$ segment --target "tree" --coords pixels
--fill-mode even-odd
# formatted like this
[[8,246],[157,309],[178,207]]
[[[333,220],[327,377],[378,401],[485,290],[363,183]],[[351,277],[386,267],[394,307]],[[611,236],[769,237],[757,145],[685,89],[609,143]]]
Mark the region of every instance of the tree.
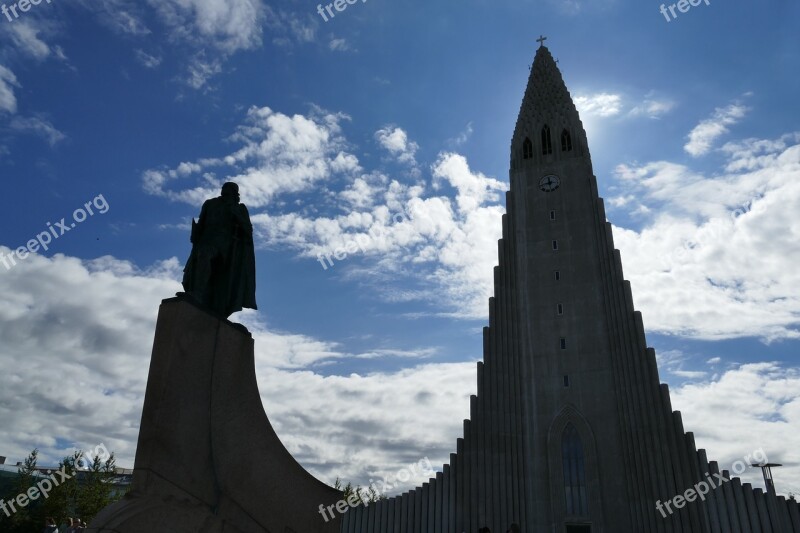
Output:
[[60,524],[70,517],[75,516],[74,511],[74,505],[78,492],[78,486],[76,474],[77,466],[84,457],[84,451],[75,451],[72,456],[65,457],[58,465],[58,470],[63,472],[66,479],[62,481],[60,475],[55,476],[60,483],[52,489],[48,497],[43,504],[43,508],[44,516],[52,517]]
[[81,486],[76,498],[75,507],[78,515],[88,523],[101,510],[111,503],[114,489],[113,482],[116,472],[115,455],[111,453],[109,458],[103,463],[99,456],[95,456],[88,470],[78,475],[83,479],[78,480]]
[[354,486],[349,481],[346,486],[342,487],[342,483],[341,479],[337,477],[334,484],[334,488],[343,492],[343,500],[348,501],[351,495],[355,494],[361,502],[365,504],[374,503],[378,501],[387,499],[386,494],[380,494],[372,485],[368,489],[364,489],[360,486]]
[[[60,525],[70,517],[78,517],[88,523],[106,506],[120,499],[125,493],[115,493],[114,480],[116,473],[116,464],[113,452],[104,462],[96,455],[90,464],[83,451],[78,450],[58,463],[58,470],[63,472],[63,476],[57,473],[51,477],[59,483],[51,482],[52,488],[46,496],[41,495],[24,507],[15,504],[13,513],[9,507],[9,516],[0,511],[0,533],[40,533],[46,517],[53,517]],[[47,477],[37,468],[38,450],[34,449],[19,468],[17,477],[2,497],[6,503],[14,501],[18,495],[27,493],[30,488],[42,483]]]
[[32,502],[23,508],[15,502],[18,495],[26,493],[30,487],[34,485],[36,478],[38,454],[38,449],[34,449],[19,468],[17,477],[7,493],[3,495],[3,499],[7,504],[5,513],[0,514],[0,530],[12,533],[25,533],[36,530],[36,502]]

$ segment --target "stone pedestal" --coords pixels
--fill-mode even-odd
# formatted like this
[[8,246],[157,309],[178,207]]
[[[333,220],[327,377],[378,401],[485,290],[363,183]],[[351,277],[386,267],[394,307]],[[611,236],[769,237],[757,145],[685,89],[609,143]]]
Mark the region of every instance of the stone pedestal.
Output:
[[263,409],[256,382],[252,337],[243,329],[209,314],[186,300],[175,298],[163,301],[159,313],[137,449],[132,490],[123,500],[104,509],[90,525],[88,531],[128,533],[339,533],[339,520],[324,521],[318,511],[320,504],[327,506],[341,499],[341,493],[317,480],[302,468],[280,442]]

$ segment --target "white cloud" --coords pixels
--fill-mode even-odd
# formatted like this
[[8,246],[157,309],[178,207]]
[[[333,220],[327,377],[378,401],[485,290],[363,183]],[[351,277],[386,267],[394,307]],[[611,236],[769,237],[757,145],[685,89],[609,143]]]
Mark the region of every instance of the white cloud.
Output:
[[0,111],[11,113],[16,113],[17,109],[17,101],[14,92],[15,87],[20,87],[16,77],[13,72],[4,66],[0,64]]
[[333,38],[329,43],[329,48],[334,51],[348,51],[352,50],[352,48],[345,38]]
[[[97,13],[101,21],[121,33],[137,36],[143,36],[152,33],[144,22],[148,6],[154,11],[160,23],[165,26],[172,42],[189,48],[190,57],[183,80],[190,88],[199,89],[205,87],[208,81],[222,71],[222,66],[229,57],[239,51],[256,49],[262,45],[263,27],[268,9],[261,0],[149,0],[137,3],[130,0],[109,0],[98,6],[88,0],[79,0],[84,7]],[[151,69],[161,63],[162,58],[145,53],[139,50],[136,57],[138,62]]]
[[479,173],[471,172],[465,157],[454,153],[442,153],[433,167],[434,187],[438,188],[441,180],[449,182],[457,191],[456,201],[460,212],[465,213],[472,213],[487,202],[496,202],[501,199],[499,193],[507,190],[507,184]]
[[724,170],[732,173],[769,167],[776,164],[778,156],[788,147],[795,143],[800,143],[800,132],[792,134],[787,134],[777,139],[757,139],[753,138],[727,143],[720,148],[731,159]]
[[593,115],[601,117],[608,117],[618,115],[622,109],[622,96],[618,94],[604,93],[598,93],[596,94],[581,96],[575,96],[574,102],[579,112],[582,116],[589,116]]
[[[71,452],[70,446],[86,448],[102,443],[117,454],[120,466],[132,467],[158,304],[179,290],[180,264],[175,258],[142,270],[127,262],[105,257],[90,261],[57,255],[49,259],[35,254],[8,270],[0,265],[0,358],[0,427],[0,447],[7,456],[21,459],[34,447],[41,449],[41,464],[51,464]],[[255,340],[256,370],[265,410],[285,445],[308,470],[331,484],[337,476],[365,485],[371,477],[393,473],[403,466],[428,456],[435,466],[446,461],[460,435],[462,419],[469,414],[469,395],[475,391],[475,362],[442,364],[427,361],[396,372],[323,376],[312,370],[315,366],[344,359],[400,358],[423,361],[435,355],[435,348],[397,349],[382,347],[355,354],[343,353],[336,343],[265,328],[253,311],[237,315],[249,325]],[[11,250],[0,246],[0,254],[7,255]],[[425,480],[413,479],[406,488]]]
[[[22,456],[36,445],[53,461],[65,453],[55,445],[57,438],[88,447],[104,442],[110,449],[119,451],[129,465],[132,457],[147,373],[147,338],[152,339],[155,311],[161,298],[169,296],[179,287],[174,280],[150,277],[129,264],[105,258],[94,264],[59,255],[49,259],[33,254],[9,270],[0,265],[0,293],[5,304],[0,308],[0,360],[4,369],[0,376],[0,417],[5,430],[0,438],[0,446],[10,454]],[[0,246],[0,254],[6,255],[11,251]]]
[[[330,113],[314,107],[309,117],[300,115],[288,116],[265,107],[253,107],[248,111],[246,121],[230,139],[241,146],[234,152],[222,157],[202,159],[193,163],[183,163],[175,169],[154,169],[146,171],[143,176],[145,192],[199,205],[207,198],[218,195],[222,182],[231,180],[239,183],[243,202],[252,207],[266,206],[278,194],[304,192],[330,178],[332,174],[350,174],[360,171],[357,158],[345,152],[346,144],[342,135],[340,123],[348,119],[347,115]],[[193,188],[180,191],[172,191],[165,189],[172,181],[194,179]],[[225,175],[218,178],[217,171]]]
[[240,50],[248,50],[260,46],[262,31],[261,27],[265,16],[264,4],[259,0],[148,0],[148,4],[155,9],[164,23],[171,28],[174,37],[187,42],[213,46],[225,54],[230,54]]
[[[354,254],[366,257],[364,262],[350,262],[345,268],[335,261],[334,270],[347,279],[369,286],[373,293],[389,301],[422,301],[434,305],[437,311],[463,317],[482,318],[486,316],[488,299],[493,289],[493,267],[496,263],[496,244],[501,232],[501,217],[504,210],[498,203],[507,187],[505,183],[471,170],[463,156],[451,153],[442,153],[432,168],[434,183],[442,190],[445,183],[455,191],[455,202],[446,194],[426,196],[422,185],[406,186],[393,179],[386,185],[377,180],[371,195],[376,200],[382,195],[381,203],[371,202],[364,209],[352,205],[353,210],[337,216],[305,216],[299,213],[276,215],[261,213],[252,217],[260,240],[270,246],[283,245],[297,249],[301,256],[313,259],[331,254],[351,243],[364,243]],[[415,275],[409,278],[412,267]]]
[[689,361],[689,357],[680,350],[667,350],[656,353],[657,361],[660,373],[663,377],[664,373],[669,373],[680,378],[691,379],[699,379],[707,376],[708,372],[696,370],[687,370],[683,367]]
[[[410,186],[379,172],[363,173],[356,157],[343,151],[347,143],[338,124],[342,117],[317,111],[309,117],[283,115],[266,108],[254,108],[234,139],[244,146],[229,156],[181,165],[172,170],[155,170],[145,173],[146,190],[199,205],[206,197],[217,195],[222,180],[236,180],[243,186],[243,201],[255,208],[272,205],[269,213],[257,210],[252,214],[260,246],[289,247],[313,261],[361,240],[368,243],[349,255],[364,258],[333,267],[340,279],[368,286],[376,296],[394,301],[421,301],[442,312],[471,317],[486,317],[486,299],[492,292],[492,268],[495,264],[505,183],[470,169],[464,156],[444,152],[433,165],[430,185],[422,179]],[[745,171],[723,173],[712,178],[683,165],[662,161],[636,165],[620,165],[616,173],[627,193],[608,203],[614,209],[629,209],[644,225],[638,230],[615,228],[615,238],[638,305],[651,331],[709,339],[755,336],[768,340],[800,337],[800,299],[793,287],[800,286],[800,273],[792,266],[800,262],[800,187],[799,136],[787,135],[776,141],[751,140],[725,146],[730,159],[723,166],[747,167]],[[391,126],[376,133],[379,143],[400,156],[417,151],[401,127]],[[285,211],[284,194],[313,191],[318,201],[295,212]],[[172,182],[184,190],[167,191]],[[322,205],[335,211],[320,215]]]
[[714,142],[721,136],[728,132],[728,127],[736,124],[739,120],[745,116],[749,109],[741,104],[735,103],[723,108],[717,108],[711,117],[700,122],[688,135],[688,141],[684,147],[685,151],[694,157],[698,157],[707,153],[711,150]]
[[281,9],[277,9],[270,6],[265,6],[265,22],[273,38],[272,42],[279,46],[290,47],[296,44],[304,44],[316,41],[316,35],[319,23],[314,19],[309,16],[305,17],[298,16],[296,13]]
[[677,106],[675,102],[665,97],[658,96],[653,90],[640,100],[627,97],[621,94],[602,92],[593,94],[576,96],[573,101],[582,117],[590,119],[594,117],[607,118],[622,115],[626,108],[630,108],[623,117],[628,118],[645,117],[653,119],[657,119],[673,110]]
[[65,139],[66,135],[54,127],[48,120],[38,117],[14,117],[10,124],[10,128],[16,131],[34,134],[43,138],[52,146]]
[[[180,264],[175,258],[143,270],[108,256],[87,262],[61,255],[48,258],[33,254],[11,270],[0,272],[0,364],[5,369],[0,375],[0,414],[0,449],[13,460],[20,460],[35,446],[42,451],[42,464],[51,464],[71,451],[71,446],[86,448],[102,443],[117,453],[119,465],[131,467],[133,461],[158,303],[179,289]],[[277,332],[260,324],[260,315],[252,311],[240,314],[255,336],[257,378],[265,410],[284,444],[307,469],[330,484],[337,476],[363,485],[428,456],[435,468],[447,460],[461,434],[462,420],[469,415],[469,395],[475,393],[475,362],[453,363],[419,362],[435,356],[436,348],[396,349],[382,347],[359,354],[346,354],[334,343],[299,334]],[[686,429],[695,433],[698,444],[725,468],[762,447],[772,460],[788,465],[775,473],[779,492],[800,487],[797,426],[800,422],[800,372],[766,363],[738,366],[716,379],[687,384],[672,391],[673,408],[682,410]],[[323,376],[314,370],[317,366],[350,358],[402,357],[414,365],[395,372]],[[667,362],[681,359],[682,353],[664,352]],[[396,492],[424,481],[416,478]],[[747,479],[759,483],[756,471]],[[11,250],[0,246],[3,255]],[[476,352],[481,347],[476,335]]]
[[465,129],[461,132],[454,138],[447,141],[452,146],[457,147],[462,145],[468,141],[471,137],[473,133],[473,126],[471,121],[465,127]]
[[668,113],[674,109],[676,105],[674,101],[663,99],[657,99],[648,97],[640,104],[631,109],[630,114],[633,116],[645,116],[652,119],[657,119]]
[[[800,425],[800,371],[771,363],[744,364],[726,372],[719,378],[703,382],[687,384],[671,391],[673,409],[682,411],[685,430],[694,432],[698,447],[707,449],[709,457],[718,461],[721,469],[732,470],[734,463],[762,449],[770,462],[784,463],[785,467],[774,470],[776,487],[779,493],[797,492],[800,487],[800,433],[796,430]],[[760,471],[748,468],[742,478],[758,487],[764,487]]]
[[25,53],[40,61],[45,59],[50,56],[51,52],[50,47],[43,41],[38,36],[42,29],[35,27],[34,23],[28,20],[16,21],[11,26],[9,32],[12,40],[15,45]]
[[614,228],[615,243],[620,248],[627,278],[631,281],[637,306],[642,311],[648,330],[707,339],[720,339],[757,335],[767,341],[800,337],[800,273],[795,267],[800,260],[800,137],[795,133],[776,140],[752,140],[730,145],[722,152],[730,157],[723,165],[728,171],[709,177],[682,165],[660,161],[641,165],[621,165],[616,173],[624,187],[650,210],[641,230]]
[[402,128],[394,126],[386,126],[375,133],[375,137],[381,146],[388,151],[401,162],[412,166],[416,166],[415,154],[419,147],[417,143],[409,140],[407,134]]
[[138,48],[135,52],[135,56],[137,60],[142,65],[147,68],[155,68],[159,66],[162,62],[163,58],[160,56],[152,55]]
[[196,55],[190,59],[187,68],[187,75],[185,79],[186,84],[195,89],[200,89],[204,87],[209,79],[222,72],[222,60],[215,58],[209,59],[206,54],[202,53]]
[[376,195],[378,194],[381,186],[385,186],[387,178],[381,174],[377,174],[372,176],[366,175],[357,178],[341,192],[337,195],[344,200],[354,209],[362,209],[370,207],[374,204]]
[[101,3],[91,0],[77,0],[84,8],[91,11],[96,14],[102,23],[109,27],[114,31],[122,34],[134,36],[142,36],[150,34],[151,32],[144,22],[144,16],[142,12],[142,4],[129,0],[105,0]]

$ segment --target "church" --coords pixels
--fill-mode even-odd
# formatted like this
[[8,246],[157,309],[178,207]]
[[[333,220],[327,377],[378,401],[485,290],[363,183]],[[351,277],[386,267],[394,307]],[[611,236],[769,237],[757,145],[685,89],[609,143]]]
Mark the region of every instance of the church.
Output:
[[484,328],[483,360],[477,366],[477,395],[471,397],[470,414],[447,465],[425,484],[399,496],[350,510],[342,518],[341,533],[472,533],[520,531],[527,533],[800,533],[800,509],[797,503],[777,495],[770,483],[766,491],[741,482],[696,448],[693,434],[685,430],[680,413],[672,410],[668,386],[660,383],[654,350],[647,346],[641,313],[635,310],[629,282],[624,279],[621,260],[598,191],[585,130],[559,70],[542,37],[532,67],[511,143],[510,184],[494,276],[494,296],[489,301],[489,326]]

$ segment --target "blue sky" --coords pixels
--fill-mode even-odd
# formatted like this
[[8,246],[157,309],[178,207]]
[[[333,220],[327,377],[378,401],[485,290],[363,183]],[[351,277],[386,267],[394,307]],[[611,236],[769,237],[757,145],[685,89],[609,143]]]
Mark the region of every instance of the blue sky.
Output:
[[[705,2],[667,22],[658,2],[580,1],[355,2],[326,23],[313,2],[246,0],[108,0],[100,7],[86,0],[54,0],[0,21],[0,171],[8,200],[0,214],[0,254],[5,256],[90,201],[95,214],[8,270],[0,262],[0,453],[18,461],[34,446],[49,460],[104,442],[128,467],[132,464],[158,302],[175,293],[189,248],[188,223],[224,180],[237,180],[256,227],[259,311],[240,314],[256,336],[258,376],[266,410],[291,452],[320,479],[330,482],[337,476],[363,483],[425,457],[440,465],[453,450],[474,389],[508,178],[509,144],[540,33],[545,35],[587,128],[596,176],[638,309],[686,427],[723,467],[760,448],[787,467],[775,473],[779,490],[800,492],[800,371],[797,358],[800,334],[800,127],[798,123],[800,5],[784,0],[761,5],[739,0]],[[361,236],[364,248],[324,270],[317,258]]]

